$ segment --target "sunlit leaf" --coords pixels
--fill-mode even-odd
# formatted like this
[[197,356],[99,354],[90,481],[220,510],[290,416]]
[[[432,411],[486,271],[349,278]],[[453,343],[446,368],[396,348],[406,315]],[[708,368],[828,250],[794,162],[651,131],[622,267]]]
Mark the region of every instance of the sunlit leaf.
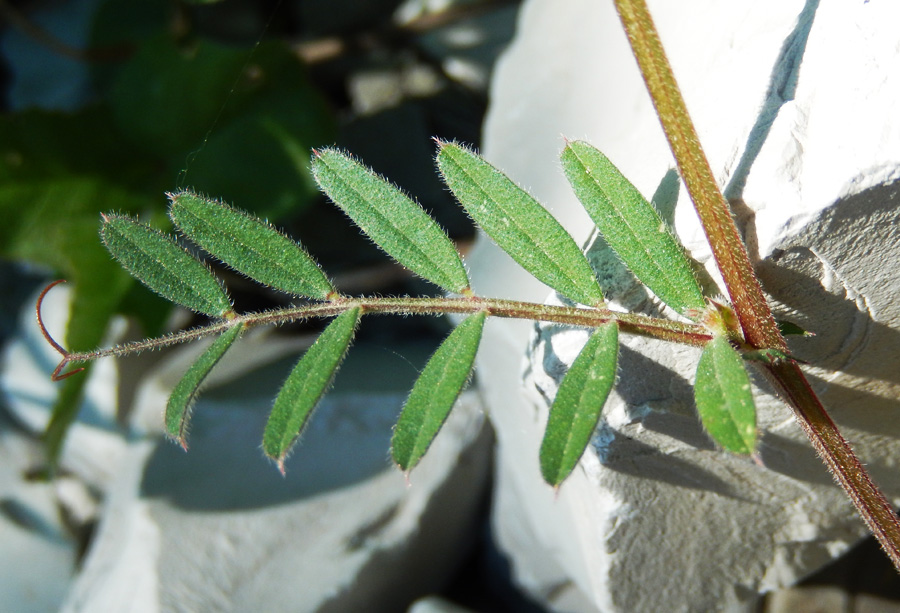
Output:
[[305,353],[291,372],[278,395],[266,426],[263,439],[263,449],[267,456],[276,461],[280,470],[284,473],[284,462],[290,449],[301,433],[315,407],[329,386],[352,341],[361,313],[360,308],[353,308],[338,316],[321,334],[317,340]]
[[569,298],[583,304],[594,306],[603,303],[602,291],[585,257],[572,238],[562,227],[559,222],[530,195],[482,158],[465,148],[453,143],[441,143],[436,163],[446,183],[470,216],[492,239],[518,263],[537,279]]
[[557,487],[571,474],[591,440],[604,405],[615,381],[618,350],[618,328],[616,322],[608,322],[595,330],[569,369],[560,385],[551,409],[540,452],[540,462],[542,474],[546,482]]
[[136,278],[148,287],[170,301],[200,313],[220,317],[232,309],[230,301],[221,284],[207,267],[175,242],[171,237],[125,216],[111,215],[104,217],[101,233],[104,244],[117,261]]
[[327,277],[301,246],[268,224],[224,203],[184,191],[171,195],[170,217],[183,233],[208,252],[240,272],[261,283],[291,294],[324,300],[334,289]]
[[191,405],[205,379],[238,337],[242,330],[243,324],[238,324],[231,327],[216,339],[206,350],[189,368],[175,387],[169,398],[165,413],[165,423],[166,433],[183,447],[187,449],[186,437]]
[[444,341],[429,360],[416,382],[404,407],[393,434],[391,448],[393,459],[403,471],[411,470],[425,453],[442,426],[471,373],[487,313],[479,312],[469,317],[459,324]]
[[326,194],[382,249],[409,270],[450,292],[460,293],[469,287],[468,275],[452,242],[432,218],[416,203],[394,186],[344,153],[331,149],[325,149],[315,153],[312,164],[314,177]]
[[726,450],[740,454],[750,454],[754,452],[757,438],[756,415],[750,381],[740,356],[725,337],[717,336],[707,344],[703,351],[698,365],[694,390],[695,400],[702,423],[712,438]]
[[600,151],[585,142],[568,142],[561,155],[563,169],[577,196],[597,226],[604,239],[635,275],[643,283],[670,307],[682,314],[691,309],[702,309],[705,304],[704,297],[682,246],[655,209]]

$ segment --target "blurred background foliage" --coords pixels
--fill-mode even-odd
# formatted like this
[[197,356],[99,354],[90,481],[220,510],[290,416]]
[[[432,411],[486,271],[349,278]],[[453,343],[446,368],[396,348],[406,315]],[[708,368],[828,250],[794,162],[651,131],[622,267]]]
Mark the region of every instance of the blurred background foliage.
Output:
[[[335,143],[350,150],[417,196],[457,240],[467,240],[473,230],[434,177],[430,136],[461,140],[476,145],[486,102],[486,74],[446,69],[470,48],[477,48],[488,71],[498,51],[511,35],[510,28],[484,27],[498,40],[454,43],[453,26],[461,20],[496,18],[497,8],[515,10],[516,2],[446,2],[434,12],[426,1],[374,0],[366,2],[312,0],[193,2],[174,0],[83,0],[48,4],[2,0],[3,114],[0,118],[0,248],[4,316],[10,317],[37,283],[60,277],[69,281],[73,291],[70,321],[62,344],[72,351],[99,346],[113,314],[128,314],[146,336],[164,331],[170,307],[132,280],[108,255],[96,235],[101,211],[127,212],[159,227],[168,228],[165,192],[189,188],[220,198],[281,225],[306,245],[331,275],[385,265],[376,250],[322,200],[308,172],[310,148]],[[75,417],[85,376],[64,381],[47,434],[51,459],[58,454],[65,428]],[[345,291],[404,291],[409,279],[395,272],[380,274],[348,276]],[[258,298],[242,298],[246,283],[230,278],[237,299],[259,309]]]

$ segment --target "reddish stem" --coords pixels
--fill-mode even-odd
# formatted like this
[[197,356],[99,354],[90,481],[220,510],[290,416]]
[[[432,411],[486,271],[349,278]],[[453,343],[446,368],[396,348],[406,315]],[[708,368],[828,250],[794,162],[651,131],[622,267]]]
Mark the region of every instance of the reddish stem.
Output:
[[56,286],[67,281],[62,279],[53,282],[44,288],[37,300],[36,307],[36,319],[41,332],[46,341],[58,352],[64,357],[55,369],[51,375],[51,381],[59,381],[84,370],[83,366],[63,374],[60,374],[62,370],[70,361],[71,354],[52,338],[47,330],[42,317],[42,304],[48,292]]
[[[773,349],[787,354],[787,347],[775,323],[725,201],[714,179],[644,0],[615,0],[616,6],[685,184],[700,217],[748,344],[758,349]],[[764,368],[773,385],[783,396],[815,449],[846,493],[895,566],[900,572],[900,522],[890,503],[874,483],[815,395],[798,365],[790,359],[770,364]]]
[[810,386],[799,365],[791,361],[782,361],[764,366],[768,380],[784,398],[817,452],[858,510],[864,521],[896,568],[900,571],[900,520],[894,511],[893,506],[874,483],[848,443],[844,438]]
[[696,209],[747,342],[753,347],[775,349],[786,353],[787,349],[758,281],[728,206],[717,185],[656,30],[644,0],[616,0],[617,9],[683,180]]

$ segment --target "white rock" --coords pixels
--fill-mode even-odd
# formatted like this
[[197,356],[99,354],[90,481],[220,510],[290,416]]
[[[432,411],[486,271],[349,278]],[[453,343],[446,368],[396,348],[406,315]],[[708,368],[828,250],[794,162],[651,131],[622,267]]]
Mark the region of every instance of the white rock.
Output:
[[[160,438],[162,410],[168,393],[204,344],[189,345],[171,353],[141,375],[125,437],[115,419],[118,380],[114,360],[100,361],[92,372],[87,401],[69,435],[61,461],[70,477],[54,486],[27,483],[22,476],[28,466],[39,465],[36,444],[11,431],[0,436],[0,492],[5,503],[0,521],[4,603],[19,611],[57,610],[65,598],[63,611],[160,611],[403,610],[418,597],[441,589],[477,536],[477,522],[489,474],[491,442],[477,393],[465,392],[426,456],[407,479],[388,459],[391,432],[416,370],[401,359],[386,359],[383,349],[354,345],[338,379],[338,389],[325,397],[287,466],[287,479],[259,452],[260,440],[273,397],[304,342],[250,333],[229,352],[211,376],[193,415],[189,453]],[[7,347],[0,385],[13,415],[37,432],[44,427],[58,388],[49,378],[58,357],[36,330],[31,300],[24,310],[20,336]],[[106,494],[99,525],[83,565],[74,580],[76,546],[60,521],[57,505],[65,504],[74,518],[86,521],[95,512],[82,484]],[[60,287],[49,294],[42,313],[50,331],[62,336],[69,293]],[[428,349],[420,343],[398,349],[412,358]],[[277,368],[270,363],[289,352],[293,354]],[[248,374],[248,365],[267,365]]]
[[76,566],[76,545],[66,529],[52,484],[26,480],[23,475],[40,464],[40,450],[36,441],[11,427],[4,416],[0,426],[0,521],[0,591],[3,610],[25,613],[42,613],[57,611],[64,598]]
[[[169,442],[152,439],[135,441],[120,466],[88,557],[63,611],[130,610],[152,612],[162,611],[401,610],[420,595],[440,589],[475,537],[475,523],[489,464],[490,436],[486,436],[481,406],[474,392],[465,394],[424,459],[407,479],[388,461],[389,437],[405,393],[332,393],[324,399],[287,466],[286,479],[259,452],[259,443],[277,380],[259,370],[218,391],[209,389],[194,410],[188,454]],[[138,394],[150,400],[156,393]]]
[[[737,210],[753,254],[765,259],[759,271],[780,312],[818,336],[793,343],[795,353],[816,365],[806,369],[826,406],[888,495],[900,502],[900,481],[895,476],[900,449],[897,414],[900,309],[894,296],[900,275],[900,213],[896,204],[900,166],[900,52],[888,23],[897,23],[900,7],[889,3],[765,2],[739,6],[722,0],[650,4],[715,175],[730,196],[747,204]],[[787,408],[759,388],[762,466],[717,452],[697,423],[690,389],[698,351],[635,338],[626,339],[620,357],[620,381],[581,468],[555,493],[541,481],[536,454],[558,379],[585,340],[585,334],[544,328],[534,340],[524,391],[518,359],[528,343],[528,325],[498,322],[488,330],[479,368],[499,440],[494,525],[521,585],[552,607],[583,611],[742,610],[758,593],[789,584],[838,555],[866,532],[849,503],[814,455]],[[673,161],[610,2],[533,0],[524,4],[517,40],[497,69],[485,139],[486,156],[548,204],[580,242],[587,238],[591,226],[561,174],[557,158],[565,137],[583,138],[601,148],[646,195],[652,195]],[[482,243],[471,260],[478,292],[539,300],[542,288],[493,247]],[[675,227],[695,257],[709,265],[709,253],[683,189],[675,213]],[[652,311],[654,304],[629,291],[628,278],[614,277],[617,298]]]

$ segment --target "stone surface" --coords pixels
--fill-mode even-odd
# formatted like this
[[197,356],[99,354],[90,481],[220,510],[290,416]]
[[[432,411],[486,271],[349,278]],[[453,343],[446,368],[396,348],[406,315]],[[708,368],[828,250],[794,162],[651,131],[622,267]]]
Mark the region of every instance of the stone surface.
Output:
[[43,613],[57,610],[63,601],[76,565],[76,545],[67,530],[54,488],[51,484],[25,481],[21,478],[22,474],[35,466],[40,456],[39,444],[7,420],[5,416],[0,416],[0,595],[0,609],[25,613]]
[[806,588],[789,588],[782,590],[771,596],[766,604],[765,613],[843,613],[847,611],[860,611],[851,605],[852,597],[839,588],[829,587],[808,587]]
[[[12,429],[0,429],[0,495],[0,559],[6,560],[4,603],[22,611],[59,610],[72,611],[403,610],[418,597],[441,590],[476,539],[490,467],[491,438],[477,393],[465,392],[423,461],[407,478],[388,460],[391,429],[417,371],[433,347],[415,339],[392,347],[398,355],[386,358],[383,346],[359,341],[351,350],[333,392],[325,397],[289,461],[285,479],[259,451],[261,436],[274,395],[300,350],[314,339],[247,333],[219,364],[194,410],[188,453],[159,436],[165,398],[191,360],[203,350],[202,343],[181,347],[155,364],[144,362],[141,383],[135,391],[127,425],[114,419],[119,386],[114,360],[100,361],[93,370],[80,420],[72,429],[61,460],[61,470],[70,477],[53,485],[28,483],[22,476],[40,461],[36,442]],[[57,357],[33,324],[33,298],[23,308],[21,331],[4,352],[1,385],[13,418],[35,433],[43,429],[58,386],[48,379]],[[105,496],[98,527],[75,578],[77,543],[59,517],[60,506],[80,524],[97,518],[83,492],[84,484]],[[69,292],[59,287],[48,295],[43,311],[48,328],[59,335],[65,327]]]
[[[652,2],[650,6],[714,172],[734,205],[739,223],[778,312],[818,335],[791,344],[797,355],[815,364],[806,369],[817,392],[873,474],[896,503],[900,498],[900,481],[896,477],[900,430],[897,419],[900,310],[894,297],[898,276],[900,212],[897,207],[900,147],[895,109],[900,101],[900,59],[893,34],[882,26],[900,17],[900,9],[891,4],[818,5],[817,1],[767,2],[740,7],[721,0],[698,0],[688,3]],[[619,383],[582,465],[556,494],[541,482],[536,455],[557,382],[586,338],[585,333],[545,327],[529,341],[530,325],[497,321],[488,331],[479,367],[498,440],[494,525],[519,581],[552,608],[578,611],[744,610],[759,593],[790,584],[835,557],[866,532],[849,503],[816,457],[786,408],[760,386],[761,465],[718,452],[699,427],[690,389],[698,351],[630,337],[622,345]],[[516,41],[497,68],[484,145],[486,156],[544,201],[579,241],[586,241],[592,226],[563,179],[556,159],[565,138],[583,138],[601,148],[644,194],[674,201],[671,178],[662,181],[674,164],[610,3],[533,1],[524,4]],[[547,291],[489,244],[482,242],[471,259],[476,291],[541,301]],[[600,241],[593,241],[590,253],[616,304],[656,314],[660,307],[611,262]],[[682,189],[674,211],[674,226],[692,253],[715,276],[695,216]],[[524,390],[520,359],[531,348]]]
[[386,461],[389,436],[402,396],[397,394],[332,394],[324,400],[288,466],[285,480],[259,455],[258,441],[270,397],[229,399],[221,397],[198,404],[188,455],[166,441],[143,440],[131,445],[106,504],[98,534],[63,611],[121,610],[134,602],[140,611],[234,611],[238,610],[303,611],[402,610],[418,596],[441,588],[475,537],[474,523],[489,464],[490,437],[485,436],[480,406],[471,393],[461,401],[425,459],[408,480]]

